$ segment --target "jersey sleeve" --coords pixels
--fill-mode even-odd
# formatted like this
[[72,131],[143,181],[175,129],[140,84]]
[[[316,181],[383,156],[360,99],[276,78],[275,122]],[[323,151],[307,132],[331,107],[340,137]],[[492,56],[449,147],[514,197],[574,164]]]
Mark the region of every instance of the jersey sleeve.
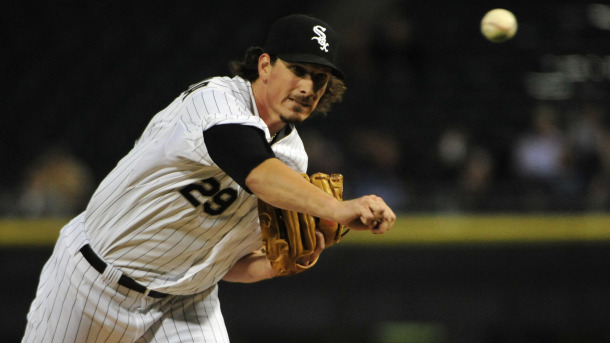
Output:
[[[266,141],[270,140],[269,130],[261,118],[253,114],[252,110],[229,91],[225,89],[217,89],[209,86],[192,93],[183,99],[179,99],[175,112],[176,119],[172,121],[178,123],[170,135],[166,147],[166,155],[175,156],[196,162],[206,167],[214,167],[217,163],[211,158],[203,133],[214,126],[228,125],[238,125],[250,127],[257,129]],[[227,137],[222,141],[226,144],[231,138]]]
[[[276,157],[298,172],[305,172],[308,158],[296,130],[292,130],[287,136],[269,146],[270,132],[264,121],[257,114],[247,82],[242,83],[224,78],[213,78],[185,94],[179,100],[176,114],[180,127],[176,129],[166,147],[166,154],[194,161],[206,168],[220,168],[243,188],[245,179],[251,170],[267,158]],[[243,164],[233,165],[238,160],[244,160]],[[243,156],[238,159],[231,156]],[[267,151],[270,147],[272,154]],[[229,162],[224,160],[231,157]],[[245,151],[245,155],[238,155]]]
[[202,120],[201,124],[203,132],[215,125],[232,124],[239,124],[257,127],[263,131],[266,139],[270,139],[270,134],[266,125],[260,117],[253,115],[252,111],[245,106],[245,104],[240,101],[235,97],[222,90],[210,89],[206,91],[197,93],[192,96],[190,100],[191,103],[186,106],[189,111],[201,109],[205,109],[205,114],[200,116]]
[[266,139],[263,131],[252,126],[236,124],[223,124],[221,125],[214,125],[203,132],[204,141],[211,159],[228,175],[245,190],[250,193],[252,192],[246,187],[245,180],[250,171],[266,160],[275,157],[275,155]]

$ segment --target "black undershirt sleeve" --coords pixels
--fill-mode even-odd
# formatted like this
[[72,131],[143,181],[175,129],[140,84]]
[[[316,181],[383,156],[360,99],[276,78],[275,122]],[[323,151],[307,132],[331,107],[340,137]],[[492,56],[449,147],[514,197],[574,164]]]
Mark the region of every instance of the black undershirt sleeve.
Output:
[[204,143],[212,160],[247,192],[252,193],[245,185],[245,180],[251,171],[265,160],[275,157],[270,145],[265,138],[264,131],[258,128],[252,126],[239,124],[220,124],[211,127],[203,132]]

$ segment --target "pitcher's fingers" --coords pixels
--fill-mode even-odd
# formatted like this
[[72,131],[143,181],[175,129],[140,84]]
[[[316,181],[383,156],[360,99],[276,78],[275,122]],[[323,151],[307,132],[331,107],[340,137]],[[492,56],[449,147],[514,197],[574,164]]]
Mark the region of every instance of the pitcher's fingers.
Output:
[[325,245],[325,240],[324,236],[322,232],[316,230],[315,234],[316,236],[316,246],[315,250],[318,254],[319,255],[326,246]]
[[393,225],[395,221],[391,220],[379,220],[371,231],[375,234],[382,234],[390,230]]

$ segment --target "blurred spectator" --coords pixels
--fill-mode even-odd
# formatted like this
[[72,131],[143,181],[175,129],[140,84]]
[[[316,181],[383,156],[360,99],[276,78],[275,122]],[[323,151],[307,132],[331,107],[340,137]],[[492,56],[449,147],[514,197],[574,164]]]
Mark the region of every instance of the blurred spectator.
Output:
[[309,157],[308,170],[308,174],[312,174],[317,172],[332,173],[343,173],[345,169],[345,165],[344,158],[345,154],[338,143],[332,141],[314,128],[309,128],[303,129],[299,128],[299,134],[305,145]]
[[463,167],[467,157],[469,144],[467,135],[463,129],[459,128],[449,128],[442,133],[439,139],[437,147],[438,151],[438,158],[442,171],[442,177],[451,181],[454,181],[457,175]]
[[25,217],[65,217],[74,215],[83,210],[93,189],[93,179],[90,170],[78,160],[66,151],[58,148],[49,150],[38,158],[29,166],[23,184],[23,188],[16,205],[18,214]]
[[515,141],[513,153],[513,168],[521,188],[525,209],[540,210],[548,209],[553,203],[553,197],[561,197],[572,193],[575,187],[570,174],[569,161],[569,154],[567,137],[558,124],[559,114],[555,107],[545,104],[539,104],[532,109],[532,121],[530,129]]
[[473,147],[469,153],[466,159],[458,179],[458,187],[463,210],[474,211],[493,209],[494,203],[490,201],[491,192],[494,181],[494,174],[495,162],[492,155],[484,147]]
[[440,136],[437,146],[438,160],[441,172],[438,182],[435,198],[435,208],[442,211],[482,211],[491,209],[494,203],[489,201],[491,195],[494,178],[495,161],[490,152],[482,146],[476,146],[471,143],[469,136],[463,128],[448,128]]
[[601,136],[599,147],[600,168],[599,172],[592,177],[587,189],[587,208],[593,210],[610,210],[610,130],[606,129]]
[[345,191],[346,197],[368,194],[376,194],[384,199],[386,203],[396,211],[403,211],[407,209],[408,197],[406,182],[402,179],[398,169],[400,162],[400,147],[397,139],[391,133],[373,129],[355,130],[349,140],[350,151],[354,159],[349,161],[346,170]]
[[606,130],[603,120],[604,113],[601,107],[590,103],[586,103],[581,106],[572,120],[568,123],[567,130],[573,163],[579,182],[579,187],[583,192],[587,192],[592,181],[595,178],[602,172],[602,165],[601,154],[605,145],[604,141]]

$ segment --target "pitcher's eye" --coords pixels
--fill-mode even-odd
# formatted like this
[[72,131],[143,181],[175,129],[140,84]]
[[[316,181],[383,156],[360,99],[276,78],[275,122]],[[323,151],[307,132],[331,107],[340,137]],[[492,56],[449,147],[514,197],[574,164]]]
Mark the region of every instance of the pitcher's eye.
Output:
[[323,84],[328,81],[329,77],[329,75],[324,73],[317,73],[319,74],[315,74],[314,77],[316,83],[320,83]]

